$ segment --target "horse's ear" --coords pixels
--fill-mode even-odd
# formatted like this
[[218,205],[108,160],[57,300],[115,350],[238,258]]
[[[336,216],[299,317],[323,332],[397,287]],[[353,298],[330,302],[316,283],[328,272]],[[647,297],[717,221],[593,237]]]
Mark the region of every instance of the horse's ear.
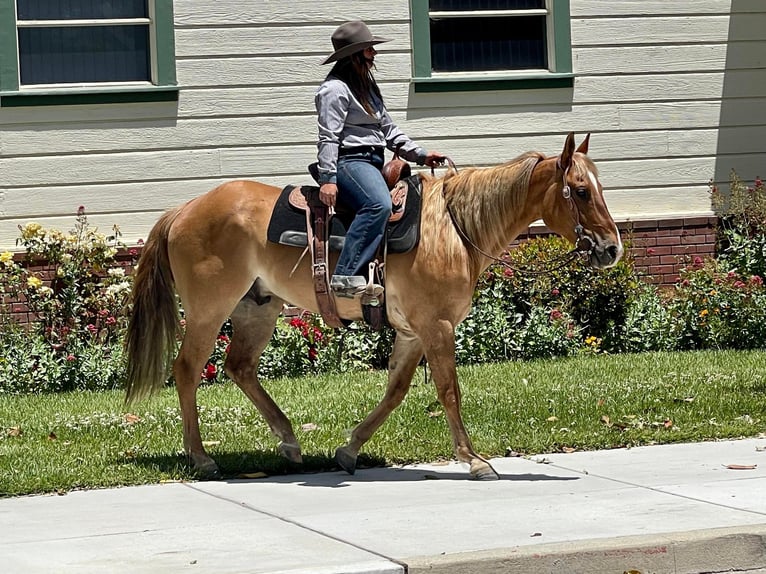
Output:
[[587,155],[589,143],[590,133],[588,133],[585,137],[585,138],[578,147],[576,151],[583,154]]
[[564,170],[568,170],[571,166],[574,150],[574,133],[570,132],[567,137],[565,142],[564,147],[559,160],[559,167]]

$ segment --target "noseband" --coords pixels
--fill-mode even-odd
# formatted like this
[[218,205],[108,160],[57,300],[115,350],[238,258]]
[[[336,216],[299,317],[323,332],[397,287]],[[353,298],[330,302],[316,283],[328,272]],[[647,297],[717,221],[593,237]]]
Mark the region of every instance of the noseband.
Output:
[[[565,254],[551,259],[546,264],[546,269],[539,270],[528,268],[522,269],[512,265],[501,259],[485,252],[472,241],[460,226],[456,219],[449,203],[445,200],[446,208],[453,225],[462,239],[482,255],[492,261],[516,272],[532,275],[543,275],[557,270],[567,265],[578,256],[585,258],[589,257],[595,246],[594,241],[584,233],[584,229],[580,222],[580,212],[572,196],[567,180],[569,168],[565,168],[563,176],[562,196],[568,203],[575,224],[574,229],[576,236],[576,240],[574,248]],[[449,162],[451,168],[457,172],[457,168],[450,158],[446,158]],[[561,169],[560,156],[557,160],[557,167]]]

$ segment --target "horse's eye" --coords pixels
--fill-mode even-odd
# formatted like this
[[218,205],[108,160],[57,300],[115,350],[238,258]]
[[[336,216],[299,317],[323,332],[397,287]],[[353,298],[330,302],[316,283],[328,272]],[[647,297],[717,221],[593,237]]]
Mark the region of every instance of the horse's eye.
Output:
[[588,199],[588,189],[583,187],[579,187],[575,189],[575,193],[579,198],[584,199]]

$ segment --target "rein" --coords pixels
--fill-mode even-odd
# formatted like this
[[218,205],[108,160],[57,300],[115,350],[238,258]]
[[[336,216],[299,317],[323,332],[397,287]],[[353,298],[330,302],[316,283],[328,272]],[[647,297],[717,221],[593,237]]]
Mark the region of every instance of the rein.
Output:
[[[568,167],[564,172],[563,177],[562,196],[568,201],[575,224],[574,228],[577,238],[575,247],[565,254],[550,259],[546,264],[546,268],[541,270],[529,268],[521,268],[514,266],[502,259],[487,253],[474,243],[460,226],[449,203],[445,200],[446,208],[453,225],[463,240],[483,256],[506,268],[518,273],[524,273],[532,275],[544,275],[562,268],[567,265],[579,256],[586,257],[590,255],[594,246],[593,240],[584,234],[584,230],[580,222],[579,211],[572,197],[570,188],[567,183]],[[457,167],[451,159],[445,156],[444,160],[448,162],[449,167],[457,173]],[[557,166],[561,168],[560,158],[557,162]],[[432,176],[435,171],[432,166]],[[442,195],[445,190],[442,186]],[[556,265],[551,267],[548,265]]]

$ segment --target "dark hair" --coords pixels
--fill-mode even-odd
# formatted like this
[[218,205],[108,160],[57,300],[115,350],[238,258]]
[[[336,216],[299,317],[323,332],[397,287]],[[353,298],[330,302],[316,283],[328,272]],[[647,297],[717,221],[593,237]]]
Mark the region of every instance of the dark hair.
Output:
[[360,51],[338,61],[333,67],[329,75],[338,78],[348,85],[352,93],[360,102],[368,113],[374,116],[374,109],[371,100],[371,93],[373,93],[383,102],[382,95],[373,75],[371,71],[367,69],[367,62],[362,51]]

